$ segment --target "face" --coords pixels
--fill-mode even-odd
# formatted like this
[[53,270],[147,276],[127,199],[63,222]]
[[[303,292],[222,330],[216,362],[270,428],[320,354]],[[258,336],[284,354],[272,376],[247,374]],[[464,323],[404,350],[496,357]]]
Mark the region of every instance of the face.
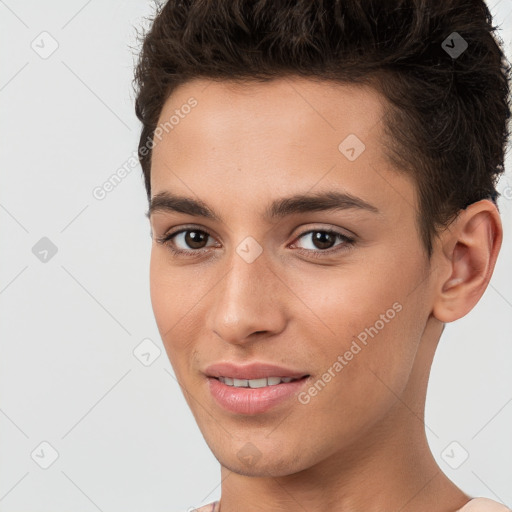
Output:
[[[416,352],[432,307],[429,266],[416,223],[417,199],[413,179],[394,170],[385,158],[382,134],[383,98],[371,88],[310,81],[302,78],[283,78],[271,82],[237,85],[228,82],[192,81],[175,90],[164,106],[159,122],[168,129],[158,131],[152,157],[151,186],[155,206],[149,214],[153,239],[150,272],[151,299],[157,325],[173,369],[204,438],[220,463],[234,472],[251,475],[285,475],[302,471],[370,439],[372,432],[389,420],[394,405],[409,383]],[[255,408],[232,410],[219,403],[216,393],[229,394],[233,389],[206,375],[208,366],[223,361],[243,366],[252,362],[271,363],[309,377],[275,388],[291,385],[280,400],[266,403],[249,398],[250,389],[238,390],[234,400],[248,400]],[[206,210],[183,208],[192,203],[161,200],[165,193],[199,202],[215,215],[205,216]],[[279,202],[298,194],[318,199],[297,201]],[[345,194],[326,204],[323,194]],[[264,396],[261,387],[253,395]]]

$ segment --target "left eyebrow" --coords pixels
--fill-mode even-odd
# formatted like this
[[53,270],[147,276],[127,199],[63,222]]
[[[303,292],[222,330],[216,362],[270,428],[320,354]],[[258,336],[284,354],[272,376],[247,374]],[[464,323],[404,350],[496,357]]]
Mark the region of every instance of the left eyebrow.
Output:
[[[358,197],[348,193],[331,191],[311,194],[298,194],[274,200],[264,211],[264,220],[271,221],[294,214],[324,211],[330,211],[354,209],[368,211],[375,214],[381,213],[378,208]],[[187,197],[175,195],[165,190],[153,196],[148,210],[145,215],[149,218],[154,212],[177,212],[205,218],[216,221],[223,222],[221,217],[215,211],[202,201]]]

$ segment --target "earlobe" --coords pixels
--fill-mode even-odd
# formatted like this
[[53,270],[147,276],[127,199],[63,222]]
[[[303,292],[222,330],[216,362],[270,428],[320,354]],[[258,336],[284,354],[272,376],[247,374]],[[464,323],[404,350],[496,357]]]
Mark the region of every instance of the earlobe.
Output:
[[437,296],[433,306],[433,315],[442,322],[451,322],[464,316],[474,307],[485,291],[491,278],[502,241],[502,229],[500,217],[495,205],[491,201],[481,200],[467,207],[456,219],[450,229],[445,231],[442,235],[441,245],[443,249],[440,256],[442,259],[441,266],[447,270],[439,275]]

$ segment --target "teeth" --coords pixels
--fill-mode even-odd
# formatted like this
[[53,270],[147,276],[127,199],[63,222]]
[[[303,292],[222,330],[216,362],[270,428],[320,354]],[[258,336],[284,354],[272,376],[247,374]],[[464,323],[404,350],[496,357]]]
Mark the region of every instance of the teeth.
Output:
[[255,379],[240,379],[225,377],[219,377],[218,380],[223,383],[230,386],[239,387],[243,387],[258,388],[275,385],[282,383],[287,383],[293,380],[297,380],[290,377],[274,377]]
[[263,378],[259,379],[252,379],[248,381],[249,387],[252,388],[259,388],[264,387],[268,385],[268,381],[267,378]]

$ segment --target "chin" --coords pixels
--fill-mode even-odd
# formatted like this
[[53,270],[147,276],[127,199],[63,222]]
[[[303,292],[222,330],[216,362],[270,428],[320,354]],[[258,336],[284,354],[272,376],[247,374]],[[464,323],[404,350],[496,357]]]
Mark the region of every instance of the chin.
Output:
[[270,448],[267,453],[257,452],[253,444],[249,442],[239,449],[230,446],[226,447],[222,450],[212,450],[213,455],[223,468],[240,475],[254,477],[278,477],[290,475],[306,469],[306,466],[302,456],[292,451],[288,454],[283,451],[283,446]]
[[301,467],[296,469],[290,465],[290,462],[281,460],[273,462],[269,461],[265,463],[261,461],[252,467],[237,460],[233,461],[230,460],[226,462],[222,460],[217,459],[222,466],[230,471],[243,476],[254,477],[278,477],[287,476],[301,471]]

